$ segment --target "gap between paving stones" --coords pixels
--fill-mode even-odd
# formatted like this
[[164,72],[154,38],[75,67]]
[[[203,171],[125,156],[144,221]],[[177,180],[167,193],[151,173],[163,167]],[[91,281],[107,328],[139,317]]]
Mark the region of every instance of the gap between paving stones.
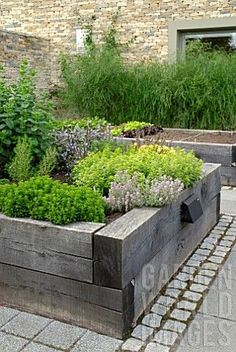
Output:
[[[170,352],[176,349],[189,325],[194,318],[208,292],[210,287],[217,276],[218,271],[224,264],[236,242],[236,216],[224,214],[220,218],[219,222],[215,226],[172,278],[165,286],[146,312],[139,320],[130,337],[117,351],[128,352]],[[152,317],[156,314],[159,317]],[[152,318],[157,324],[153,323]]]
[[[65,350],[58,348],[54,348],[56,347],[51,345],[40,343],[42,342],[35,341],[35,338],[50,325],[53,321],[52,319],[48,324],[44,327],[36,334],[32,338],[28,339],[27,338],[28,342],[25,346],[24,344],[23,348],[18,352],[24,351],[25,348],[29,345],[30,345],[30,343],[34,342],[41,346],[46,347],[47,347],[57,350],[55,351],[64,352],[67,350],[63,349]],[[9,335],[11,335],[20,337],[20,336],[12,334]]]
[[[50,324],[51,324],[56,321],[49,318],[46,318],[50,320],[47,325],[46,325],[41,329],[31,338],[23,337],[20,335],[9,332],[2,330],[8,324],[18,316],[22,313],[26,313],[25,312],[18,309],[18,313],[8,320],[7,321],[6,323],[1,326],[1,332],[2,332],[7,335],[25,339],[28,342],[18,351],[20,352],[25,350],[27,346],[31,344],[33,342],[37,345],[41,346],[42,347],[47,347],[59,352],[67,352],[72,350],[78,342],[83,335],[78,337],[75,342],[71,345],[69,349],[68,348],[64,348],[56,347],[53,345],[43,342],[37,341],[35,340],[44,330],[48,328]],[[89,330],[85,329],[83,330],[85,330],[84,334]],[[68,325],[74,326],[75,325],[67,324]],[[30,314],[31,316],[31,313],[27,313],[25,314]],[[32,316],[35,316],[33,313]],[[40,316],[38,315],[37,315],[38,318]],[[13,307],[10,308],[14,309]],[[8,306],[5,307],[8,308]]]

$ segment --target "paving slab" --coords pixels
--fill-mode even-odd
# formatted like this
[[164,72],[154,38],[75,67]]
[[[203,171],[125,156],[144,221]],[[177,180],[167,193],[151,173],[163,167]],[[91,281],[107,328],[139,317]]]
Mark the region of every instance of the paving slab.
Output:
[[236,323],[231,321],[205,315],[198,313],[195,317],[185,334],[185,335],[176,351],[179,352],[233,352],[236,350],[236,333],[235,335],[236,327]]
[[[233,273],[236,268],[229,266],[228,262],[226,262],[211,287],[201,306],[200,311],[205,314],[215,316],[222,318],[229,319],[236,322],[236,277]],[[232,252],[229,257],[233,257],[233,262],[235,259],[236,253]]]
[[223,213],[235,215],[236,213],[236,196],[235,191],[222,189],[221,194],[221,212]]
[[20,312],[14,309],[13,309],[6,307],[0,307],[0,327],[2,327],[4,325],[14,317],[20,313]]
[[60,350],[56,349],[37,343],[32,342],[28,344],[22,351],[23,352],[60,352],[58,351]]
[[72,347],[86,332],[88,330],[74,326],[60,322],[56,321],[54,321],[45,328],[35,339],[35,341],[40,342],[53,347],[64,349],[68,349]]
[[48,325],[52,320],[39,316],[23,312],[22,312],[11,320],[5,325],[1,328],[2,331],[21,337],[28,338],[30,339],[34,337]]
[[74,352],[116,352],[116,350],[120,347],[123,342],[123,341],[110,337],[103,335],[101,335],[91,331],[89,331],[82,337],[71,351]]
[[26,339],[19,337],[7,334],[3,332],[0,332],[0,351],[3,352],[19,352],[29,341]]

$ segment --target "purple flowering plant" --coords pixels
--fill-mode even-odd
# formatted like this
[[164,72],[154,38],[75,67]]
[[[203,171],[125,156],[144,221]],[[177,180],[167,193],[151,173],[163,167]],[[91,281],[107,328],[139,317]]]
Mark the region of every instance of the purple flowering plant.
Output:
[[54,143],[58,151],[59,157],[60,167],[70,174],[72,168],[78,160],[87,156],[93,142],[98,141],[104,139],[109,139],[108,132],[102,128],[93,129],[88,127],[89,128],[81,128],[77,126],[73,126],[71,127],[67,127],[55,130],[53,135],[54,139]]
[[115,176],[114,180],[111,184],[108,197],[105,199],[111,212],[123,212],[121,213],[127,212],[133,208],[138,207],[142,207],[144,204],[144,198],[142,192],[142,187],[141,187],[143,180],[143,175],[139,173],[135,172],[132,176],[126,171],[119,171]]
[[146,188],[144,196],[146,206],[161,207],[171,203],[171,202],[175,201],[180,193],[184,188],[184,187],[183,183],[179,180],[168,176],[162,176],[158,179],[155,179],[151,181],[149,180],[146,181]]
[[112,182],[109,192],[108,197],[105,199],[111,212],[120,212],[124,213],[136,207],[148,206],[161,207],[166,205],[176,200],[179,194],[184,188],[183,183],[179,180],[166,176],[162,176],[158,179],[150,180],[145,179],[144,175],[136,172],[131,176],[127,171],[120,171],[115,175],[114,182]]

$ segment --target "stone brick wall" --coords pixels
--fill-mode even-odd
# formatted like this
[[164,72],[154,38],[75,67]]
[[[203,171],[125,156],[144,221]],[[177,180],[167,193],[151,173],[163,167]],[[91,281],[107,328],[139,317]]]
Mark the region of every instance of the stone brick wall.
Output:
[[5,75],[10,81],[14,81],[17,77],[20,63],[23,58],[27,58],[31,66],[37,70],[36,82],[38,88],[48,88],[51,83],[51,64],[50,41],[40,38],[32,37],[24,35],[20,35],[12,32],[0,31],[0,63],[4,65],[5,69]]
[[0,29],[41,37],[50,40],[53,48],[52,53],[54,60],[52,74],[52,80],[56,81],[58,77],[55,68],[55,61],[59,52],[65,50],[74,51],[76,46],[75,32],[78,25],[78,19],[79,15],[83,18],[90,18],[95,14],[96,20],[94,21],[95,39],[100,42],[103,33],[110,25],[112,16],[120,8],[117,27],[121,42],[133,41],[127,53],[130,60],[165,59],[168,53],[168,23],[173,20],[210,18],[236,15],[236,0],[230,0],[118,0],[31,0],[27,1],[21,0],[3,0],[0,5]]

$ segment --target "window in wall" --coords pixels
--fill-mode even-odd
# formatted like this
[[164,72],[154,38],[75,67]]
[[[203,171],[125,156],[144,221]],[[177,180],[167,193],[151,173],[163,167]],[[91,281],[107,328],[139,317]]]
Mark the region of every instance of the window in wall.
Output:
[[186,47],[189,43],[198,40],[202,42],[207,44],[214,49],[224,50],[227,52],[236,52],[236,16],[231,16],[227,17],[217,18],[190,20],[176,20],[169,23],[168,42],[169,40],[169,56],[170,60],[176,60],[179,54],[185,51]]
[[76,31],[76,48],[78,53],[83,53],[85,51],[85,47],[84,43],[85,39],[88,34],[88,30],[86,29],[77,28]]
[[223,50],[227,52],[236,52],[236,30],[231,31],[219,31],[215,30],[217,31],[201,32],[187,32],[182,34],[183,45],[182,47],[184,48],[190,43],[197,40],[209,45],[208,47],[214,49],[219,50]]

